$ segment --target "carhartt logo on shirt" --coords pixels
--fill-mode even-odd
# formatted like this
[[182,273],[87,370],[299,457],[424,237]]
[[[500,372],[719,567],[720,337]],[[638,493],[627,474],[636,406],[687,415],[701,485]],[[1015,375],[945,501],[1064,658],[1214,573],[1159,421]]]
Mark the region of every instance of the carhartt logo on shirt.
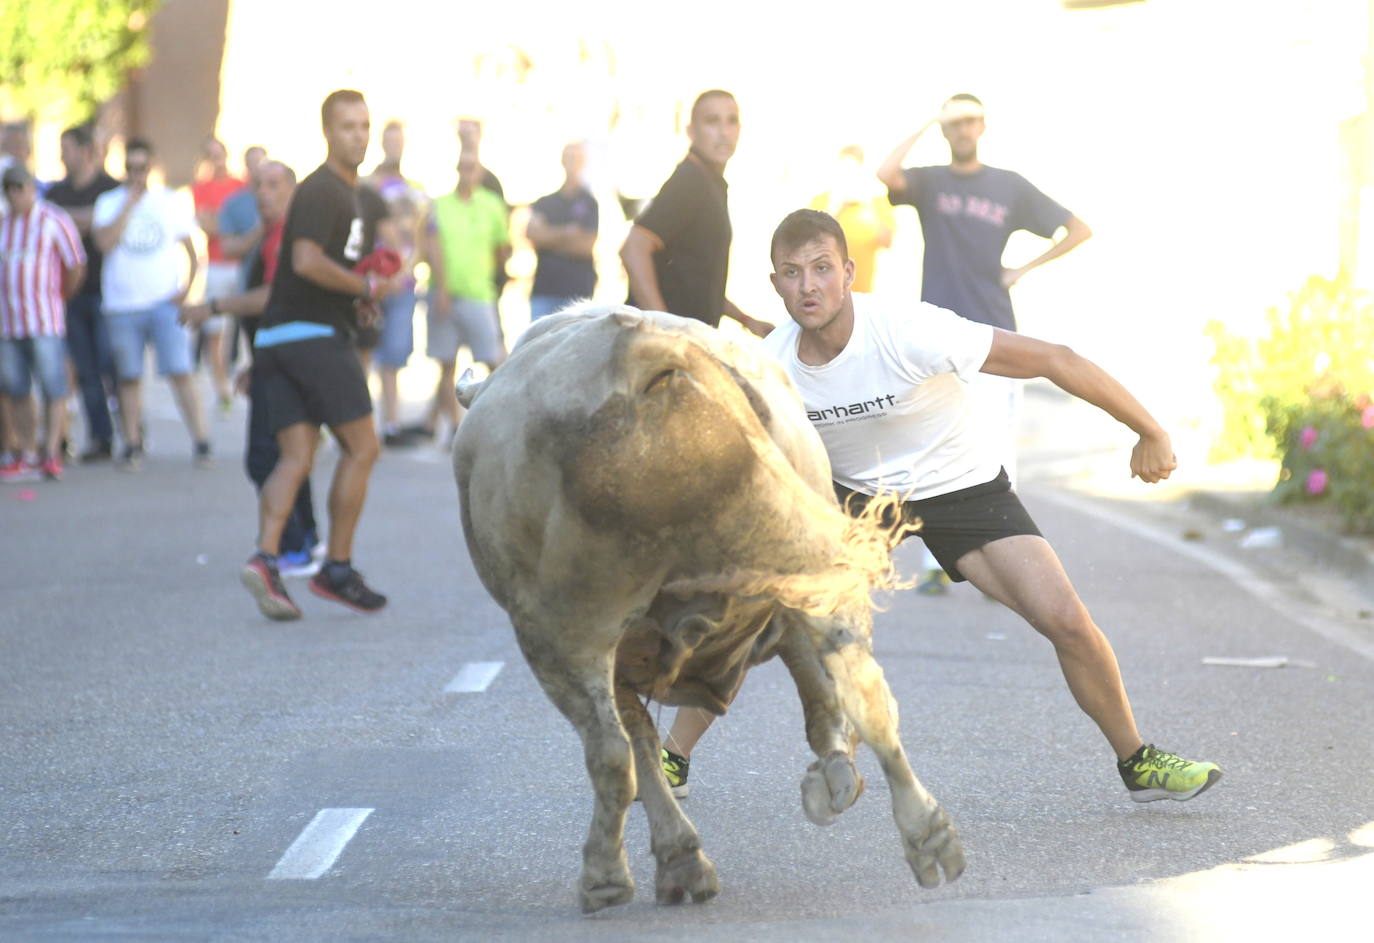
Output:
[[895,394],[887,394],[876,398],[846,405],[838,405],[815,410],[808,410],[808,419],[814,423],[820,423],[832,420],[848,420],[855,417],[868,418],[895,404]]

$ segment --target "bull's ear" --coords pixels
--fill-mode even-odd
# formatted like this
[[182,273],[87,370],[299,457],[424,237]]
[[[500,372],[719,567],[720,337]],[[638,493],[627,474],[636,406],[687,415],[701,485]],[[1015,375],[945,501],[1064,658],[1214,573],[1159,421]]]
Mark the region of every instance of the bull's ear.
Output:
[[476,380],[472,368],[468,366],[457,382],[455,390],[458,401],[465,408],[469,408],[484,385],[485,380]]
[[769,426],[771,419],[771,411],[765,399],[751,383],[731,365],[722,362],[728,372],[744,394],[751,408],[766,430]]

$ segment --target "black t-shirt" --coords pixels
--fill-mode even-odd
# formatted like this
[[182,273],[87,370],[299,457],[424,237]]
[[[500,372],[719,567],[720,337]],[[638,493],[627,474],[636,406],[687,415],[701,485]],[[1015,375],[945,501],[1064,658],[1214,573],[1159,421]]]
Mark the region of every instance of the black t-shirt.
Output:
[[388,216],[386,204],[371,188],[351,186],[326,165],[322,165],[303,180],[297,188],[289,207],[281,244],[279,260],[268,303],[258,327],[265,328],[292,321],[307,321],[329,325],[350,336],[358,330],[353,295],[328,290],[297,274],[292,263],[292,245],[296,239],[308,239],[320,245],[328,259],[349,270],[374,249],[378,222]]
[[[591,297],[596,283],[596,272],[592,259],[584,257],[569,255],[549,249],[536,249],[537,263],[531,294],[559,297]],[[578,228],[594,235],[598,232],[599,218],[598,205],[589,191],[582,187],[569,198],[561,190],[542,197],[531,206],[531,211],[538,214],[553,227],[575,224]]]
[[[45,195],[45,199],[65,209],[83,209],[92,207],[101,194],[116,188],[121,184],[101,169],[88,184],[82,187],[77,187],[69,176],[49,187]],[[85,278],[77,294],[101,295],[101,284],[102,256],[90,232],[81,237],[87,260]]]
[[732,230],[728,214],[726,181],[718,174],[690,156],[680,163],[648,207],[636,220],[636,224],[655,233],[664,242],[664,249],[654,255],[654,263],[661,292],[668,312],[718,326],[723,312]]

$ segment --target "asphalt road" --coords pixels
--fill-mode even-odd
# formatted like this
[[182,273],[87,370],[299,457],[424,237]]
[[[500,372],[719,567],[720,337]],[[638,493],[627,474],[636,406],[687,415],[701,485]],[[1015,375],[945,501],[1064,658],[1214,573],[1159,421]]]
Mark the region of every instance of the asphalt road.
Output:
[[[1130,803],[1099,734],[1072,704],[1049,646],[1013,616],[964,586],[937,600],[902,593],[876,618],[876,651],[902,709],[904,741],[918,773],[960,826],[970,865],[958,883],[921,891],[903,863],[884,784],[870,753],[860,755],[869,792],[828,830],[802,817],[796,787],[808,761],[796,697],[780,664],[756,669],[730,716],[715,726],[694,756],[688,811],[720,873],[722,894],[707,905],[657,908],[645,820],[633,810],[626,839],[639,891],[633,904],[583,918],[573,895],[591,802],[577,740],[524,667],[503,614],[479,586],[463,547],[448,458],[436,449],[386,453],[374,477],[354,561],[392,601],[382,614],[364,618],[291,587],[307,618],[287,626],[264,621],[236,579],[254,533],[252,490],[238,465],[243,409],[216,423],[217,468],[193,470],[186,437],[160,393],[153,396],[150,457],[142,474],[78,467],[60,484],[4,485],[0,499],[0,940],[831,940],[1172,940],[1367,939],[1366,900],[1374,873],[1374,626],[1349,607],[1322,607],[1281,575],[1315,568],[1303,553],[1270,547],[1263,565],[1178,501],[1109,500],[1077,492],[1059,471],[1075,454],[1055,402],[1038,402],[1043,454],[1031,452],[1023,496],[1116,648],[1144,735],[1163,747],[1221,763],[1226,778],[1193,803]],[[1204,658],[1281,656],[1291,661],[1282,669],[1208,666]],[[1317,573],[1353,600],[1366,589]],[[315,478],[323,491],[333,456],[326,450]],[[900,558],[909,572],[919,560],[910,546]],[[1191,526],[1209,539],[1180,539]]]

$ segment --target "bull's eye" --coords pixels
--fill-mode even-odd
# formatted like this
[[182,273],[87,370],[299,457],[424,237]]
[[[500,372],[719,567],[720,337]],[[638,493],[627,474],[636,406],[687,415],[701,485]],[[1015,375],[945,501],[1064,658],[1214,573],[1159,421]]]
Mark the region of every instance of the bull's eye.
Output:
[[656,374],[646,385],[644,389],[644,393],[650,393],[655,391],[659,386],[668,383],[682,372],[676,369],[665,369]]

